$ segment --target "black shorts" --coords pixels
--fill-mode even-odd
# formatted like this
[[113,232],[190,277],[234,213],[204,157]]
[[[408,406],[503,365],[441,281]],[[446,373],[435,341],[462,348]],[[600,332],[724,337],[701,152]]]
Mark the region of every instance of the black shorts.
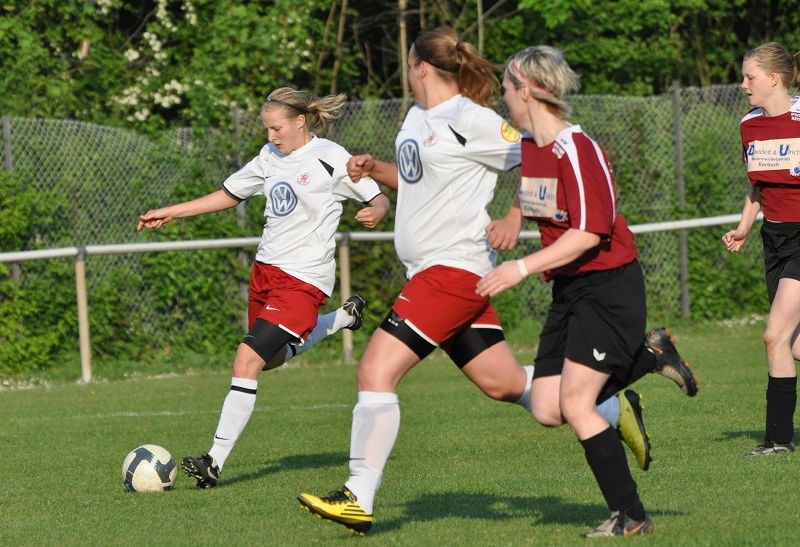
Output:
[[554,278],[552,291],[553,299],[540,337],[538,352],[535,361],[534,378],[561,374],[565,358],[624,379],[643,343],[646,324],[646,302],[643,273],[637,260],[627,265],[611,270],[596,272],[573,278]]
[[780,223],[764,221],[761,228],[765,266],[765,276],[770,305],[773,301],[781,278],[788,278],[800,280],[800,223]]

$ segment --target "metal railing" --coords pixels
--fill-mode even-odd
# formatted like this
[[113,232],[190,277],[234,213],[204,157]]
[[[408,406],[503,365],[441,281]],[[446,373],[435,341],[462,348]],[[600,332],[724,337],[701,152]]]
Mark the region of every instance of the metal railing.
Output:
[[[89,383],[92,378],[88,296],[86,281],[86,260],[87,256],[156,252],[249,247],[257,246],[261,237],[125,244],[112,244],[0,253],[0,262],[9,263],[75,257],[75,277],[77,300],[77,310],[82,382]],[[338,261],[342,303],[351,295],[350,241],[391,241],[394,236],[393,232],[350,232],[336,234],[339,250]],[[737,223],[740,218],[739,214],[634,225],[630,227],[635,234],[672,231],[679,231],[697,228]],[[353,362],[352,331],[343,329],[343,358],[345,362]],[[519,239],[538,239],[540,234],[536,231],[522,231]]]

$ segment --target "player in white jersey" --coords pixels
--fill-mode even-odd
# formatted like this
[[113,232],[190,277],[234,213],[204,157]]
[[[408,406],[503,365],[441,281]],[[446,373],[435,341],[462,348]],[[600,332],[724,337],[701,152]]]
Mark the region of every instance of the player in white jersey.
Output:
[[[465,375],[489,397],[531,408],[530,389],[533,367],[520,367],[506,342],[500,321],[488,298],[475,294],[476,282],[494,266],[495,254],[485,232],[490,221],[486,208],[492,198],[498,173],[516,166],[520,160],[520,134],[486,105],[498,83],[491,66],[471,45],[461,41],[452,29],[440,28],[417,37],[409,53],[409,81],[417,103],[410,110],[395,140],[397,163],[377,161],[370,155],[356,155],[348,162],[353,181],[367,175],[398,190],[395,232],[396,251],[407,269],[408,280],[379,329],[375,331],[360,362],[358,372],[358,399],[353,412],[350,455],[350,476],[342,489],[321,497],[303,492],[298,498],[304,508],[321,517],[341,524],[361,535],[372,527],[374,500],[400,427],[400,415],[397,385],[410,370],[437,347],[441,347]],[[613,397],[604,402],[602,410],[611,422],[620,422],[621,404],[630,437],[647,439],[637,415],[627,401]]]
[[228,209],[255,195],[266,196],[265,225],[251,273],[248,310],[249,330],[236,352],[230,390],[224,402],[211,449],[201,457],[186,456],[183,460],[184,472],[197,479],[198,488],[215,487],[225,462],[252,414],[255,404],[259,372],[280,366],[289,358],[342,328],[359,328],[364,301],[354,296],[340,309],[319,317],[319,309],[331,294],[335,281],[335,235],[343,209],[342,202],[349,199],[365,204],[354,217],[365,227],[374,228],[389,210],[390,202],[372,179],[354,184],[347,172],[348,152],[335,142],[318,137],[329,122],[338,118],[346,97],[341,95],[316,98],[290,88],[280,88],[271,93],[262,107],[260,116],[270,140],[249,163],[224,181],[221,189],[194,200],[149,211],[140,216],[138,228],[158,228],[171,220]]
[[797,373],[795,360],[800,359],[800,99],[790,96],[789,88],[800,85],[800,51],[793,56],[779,43],[769,42],[750,51],[744,56],[742,86],[753,109],[741,121],[742,158],[746,164],[749,183],[741,219],[737,227],[723,235],[722,241],[729,252],[738,252],[744,244],[759,212],[763,211],[764,221],[761,228],[767,289],[770,306],[764,338],[768,368],[768,378],[766,394],[766,425],[764,441],[747,454],[754,456],[784,454],[795,451],[793,417],[797,403]]

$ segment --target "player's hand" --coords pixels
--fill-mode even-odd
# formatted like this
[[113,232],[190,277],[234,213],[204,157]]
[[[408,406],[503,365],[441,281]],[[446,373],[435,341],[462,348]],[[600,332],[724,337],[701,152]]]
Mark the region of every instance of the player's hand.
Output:
[[369,177],[374,167],[374,158],[369,154],[363,154],[361,155],[353,156],[348,160],[347,167],[347,172],[353,182],[355,183],[359,182],[361,178]]
[[744,245],[747,239],[748,234],[743,230],[737,229],[729,231],[722,236],[722,242],[729,252],[738,252]]
[[374,207],[368,206],[358,210],[355,216],[355,220],[365,227],[372,229],[378,224],[383,217],[385,213],[382,209]]
[[511,288],[519,284],[524,278],[519,266],[518,261],[508,261],[501,264],[495,268],[488,274],[479,280],[476,287],[476,293],[481,296],[487,296],[492,297],[506,289]]
[[144,214],[139,216],[139,221],[137,227],[137,231],[141,231],[142,228],[153,229],[159,228],[173,219],[173,217],[168,214],[165,207],[151,210]]
[[518,243],[520,231],[520,227],[506,218],[491,221],[487,226],[485,231],[488,237],[489,242],[492,247],[497,250],[513,250]]

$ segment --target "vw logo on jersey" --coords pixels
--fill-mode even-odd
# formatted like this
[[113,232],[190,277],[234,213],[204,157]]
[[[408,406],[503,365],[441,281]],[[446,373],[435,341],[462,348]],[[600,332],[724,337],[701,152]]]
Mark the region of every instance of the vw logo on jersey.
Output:
[[412,139],[407,139],[401,143],[397,150],[398,170],[401,177],[407,182],[412,184],[418,182],[422,176],[422,167],[419,155],[419,148],[417,142]]
[[270,201],[273,213],[277,216],[285,216],[292,212],[297,205],[298,200],[290,185],[285,182],[281,182],[272,187],[270,194]]

